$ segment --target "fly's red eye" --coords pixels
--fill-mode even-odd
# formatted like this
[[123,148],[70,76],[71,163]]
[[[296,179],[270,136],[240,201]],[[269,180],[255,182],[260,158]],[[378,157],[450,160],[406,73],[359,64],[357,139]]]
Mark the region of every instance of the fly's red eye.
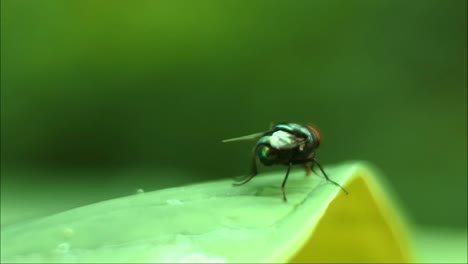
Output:
[[312,133],[317,142],[316,145],[318,146],[320,143],[321,138],[320,135],[319,131],[314,127],[311,125],[307,125],[308,128]]

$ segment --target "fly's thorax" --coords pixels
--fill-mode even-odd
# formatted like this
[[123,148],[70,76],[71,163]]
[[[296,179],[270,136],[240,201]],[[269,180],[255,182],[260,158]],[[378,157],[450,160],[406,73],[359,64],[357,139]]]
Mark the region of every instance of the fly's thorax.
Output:
[[308,127],[295,123],[281,123],[276,125],[271,129],[275,131],[278,130],[282,130],[291,133],[295,135],[301,135],[305,137],[311,137],[311,133]]

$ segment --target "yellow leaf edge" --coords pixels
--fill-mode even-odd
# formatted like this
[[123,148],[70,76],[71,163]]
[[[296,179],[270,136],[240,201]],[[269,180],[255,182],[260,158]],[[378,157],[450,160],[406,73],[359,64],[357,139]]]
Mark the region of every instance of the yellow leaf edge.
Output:
[[[338,190],[317,224],[310,220],[304,223],[303,230],[296,238],[294,242],[285,245],[283,249],[278,251],[265,260],[265,263],[335,263],[339,262],[346,263],[411,263],[418,262],[414,245],[413,225],[410,215],[385,175],[379,167],[367,161],[350,161],[345,174],[337,175],[340,184],[350,191],[349,197]],[[356,212],[349,212],[349,208],[356,208],[356,205],[350,204],[350,196],[363,196],[358,201],[362,203],[370,203],[376,215],[380,217],[380,228],[385,230],[392,237],[387,237],[389,246],[381,250],[386,252],[380,256],[377,248],[365,248],[374,242],[377,247],[379,242],[376,238],[363,242],[361,237],[356,239],[343,237],[343,233],[351,228],[347,224],[336,220],[344,211],[356,218]],[[366,215],[361,215],[361,221],[366,221]],[[340,230],[336,236],[332,236],[335,230]]]

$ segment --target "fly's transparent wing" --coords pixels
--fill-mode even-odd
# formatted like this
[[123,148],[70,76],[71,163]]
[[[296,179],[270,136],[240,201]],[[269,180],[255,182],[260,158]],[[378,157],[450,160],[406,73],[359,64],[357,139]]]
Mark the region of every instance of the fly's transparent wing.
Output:
[[239,141],[254,140],[259,138],[266,132],[259,132],[254,134],[243,136],[234,138],[222,140],[223,143],[230,142]]

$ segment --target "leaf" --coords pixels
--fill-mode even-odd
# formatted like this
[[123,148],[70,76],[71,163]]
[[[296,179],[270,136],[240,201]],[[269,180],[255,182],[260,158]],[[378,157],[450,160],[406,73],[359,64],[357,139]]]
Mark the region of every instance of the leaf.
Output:
[[277,263],[310,262],[410,262],[414,260],[406,218],[385,185],[375,168],[364,162],[350,162],[337,166],[325,168],[329,176],[347,189],[350,194],[346,195],[336,186],[326,181],[323,177],[314,174],[307,177],[302,169],[293,169],[286,186],[288,202],[283,202],[280,187],[285,171],[261,174],[245,185],[235,187],[230,180],[203,183],[138,194],[89,205],[25,223],[8,226],[1,231],[1,262],[45,262],[49,263],[118,262],[147,262],[156,263],[201,262],[252,263],[273,262]]

